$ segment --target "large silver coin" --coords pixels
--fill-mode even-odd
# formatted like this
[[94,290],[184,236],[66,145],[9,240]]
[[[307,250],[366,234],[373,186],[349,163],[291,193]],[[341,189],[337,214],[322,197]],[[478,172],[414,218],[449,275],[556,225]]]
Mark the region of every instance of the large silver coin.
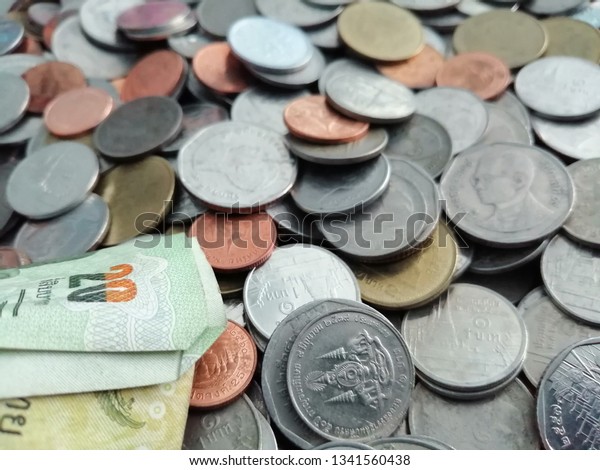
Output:
[[539,258],[548,244],[549,240],[546,240],[536,245],[527,247],[507,249],[495,248],[482,245],[475,246],[473,259],[470,266],[469,270],[474,273],[487,275],[490,274],[497,274],[512,271],[533,261]]
[[343,10],[342,6],[327,7],[311,5],[303,0],[288,0],[284,1],[278,0],[256,0],[256,5],[260,13],[264,16],[293,24],[297,26],[306,28],[318,26],[327,23],[337,17]]
[[107,204],[97,195],[91,194],[85,201],[74,209],[56,218],[45,221],[28,221],[20,228],[12,245],[27,254],[33,262],[41,262],[72,258],[83,254],[93,249],[99,245],[109,229],[109,210]]
[[399,83],[377,74],[349,74],[339,75],[326,82],[326,95],[329,104],[340,113],[357,120],[380,124],[390,124],[404,121],[415,113],[416,105],[413,91]]
[[354,59],[343,58],[332,61],[328,64],[322,74],[319,80],[318,86],[320,94],[325,94],[327,83],[340,75],[366,74],[377,73],[374,67]]
[[538,138],[549,147],[558,152],[571,158],[580,160],[600,158],[600,115],[582,121],[568,122],[545,119],[538,116],[533,116],[532,120],[533,128]]
[[524,367],[524,372],[527,378],[536,388],[539,384],[545,370],[552,360],[562,351],[574,342],[600,336],[600,327],[594,327],[578,322],[560,310],[548,296],[544,295],[539,298],[526,309],[523,314],[530,340]]
[[293,405],[304,421],[317,433],[330,440],[340,439],[363,442],[389,436],[403,421],[406,415],[414,382],[414,369],[409,352],[401,335],[382,315],[366,308],[364,312],[340,312],[320,316],[300,332],[290,351],[287,369],[287,382]]
[[196,14],[199,20],[199,24],[203,30],[216,37],[225,38],[229,31],[236,21],[242,18],[256,15],[257,13],[254,0],[229,0],[225,2],[221,0],[202,0],[199,4],[196,10]]
[[179,177],[188,191],[209,206],[232,212],[256,210],[282,197],[290,190],[296,179],[297,173],[296,160],[291,155],[286,146],[282,136],[270,130],[253,125],[237,122],[223,122],[208,127],[198,132],[181,150],[178,161]]
[[135,50],[137,45],[128,39],[117,30],[117,19],[120,14],[130,8],[145,3],[144,0],[86,0],[81,6],[79,10],[79,16],[82,30],[94,41],[102,46],[125,52],[130,52]]
[[7,18],[0,18],[0,56],[10,53],[20,45],[24,37],[25,30],[22,24]]
[[519,368],[523,361],[527,345],[527,336],[525,324],[515,308],[503,297],[488,289],[468,284],[455,284],[434,304],[409,311],[402,324],[402,333],[413,356],[416,368],[430,381],[442,387],[464,392],[477,391],[490,388],[503,382]]
[[574,190],[572,181],[562,162],[549,153],[535,147],[515,144],[493,144],[477,146],[464,152],[452,161],[442,178],[441,187],[442,196],[446,201],[446,211],[450,218],[458,220],[457,226],[478,241],[494,246],[505,247],[523,246],[549,237],[559,229],[569,216],[574,200]]
[[433,13],[446,9],[454,7],[460,3],[460,0],[391,0],[392,3],[404,8],[405,8],[420,12]]
[[452,141],[452,147],[454,154],[459,153],[474,145],[483,135],[487,127],[488,119],[488,112],[482,101],[475,95],[469,91],[456,88],[439,87],[423,91],[416,95],[417,107],[417,113],[438,121],[448,132]]
[[371,447],[377,450],[453,450],[453,448],[435,439],[426,437],[416,436],[405,436],[403,437],[399,437],[385,438],[370,442]]
[[534,144],[534,137],[530,130],[525,127],[519,120],[499,106],[489,103],[485,104],[489,117],[488,124],[484,134],[478,144],[509,143],[514,143],[528,145]]
[[540,445],[536,426],[534,398],[523,384],[517,380],[493,397],[477,401],[456,401],[441,397],[420,384],[414,389],[409,416],[410,432],[435,438],[459,450],[538,450]]
[[389,185],[391,174],[391,168],[389,160],[383,155],[378,158],[357,164],[337,167],[317,165],[305,162],[301,167],[297,182],[291,193],[295,203],[299,208],[308,213],[324,214],[329,213],[347,213],[358,207],[367,206],[378,199],[385,191]]
[[244,301],[249,318],[263,336],[270,338],[277,325],[289,314],[298,308],[314,300],[335,299],[360,300],[360,292],[356,279],[347,265],[339,258],[326,250],[308,245],[289,245],[275,249],[270,259],[262,266],[253,270],[247,278],[244,287]]
[[4,132],[0,133],[0,145],[19,145],[23,144],[31,139],[40,132],[41,129],[44,128],[44,123],[41,117],[31,114],[26,114],[20,121],[20,122]]
[[21,119],[25,113],[29,104],[30,94],[29,88],[26,82],[21,78],[9,73],[0,73],[0,108],[2,111],[0,114],[0,133],[8,130],[15,126]]
[[490,102],[500,107],[512,115],[524,125],[526,129],[531,130],[532,127],[530,114],[528,110],[514,94],[510,91],[506,91],[499,97]]
[[390,137],[385,153],[390,159],[401,158],[416,164],[425,170],[434,178],[439,176],[450,160],[453,154],[451,137],[443,126],[431,118],[415,114],[409,121],[403,124],[386,128]]
[[531,0],[524,2],[524,6],[528,11],[537,15],[560,15],[576,9],[586,3],[586,0]]
[[576,343],[565,350],[549,365],[540,384],[537,402],[537,415],[539,428],[544,446],[548,449],[557,450],[596,450],[600,448],[599,441],[600,425],[598,421],[598,403],[600,403],[600,386],[599,382],[600,362],[600,337]]
[[216,410],[206,411],[190,410],[184,433],[182,450],[259,450],[262,445],[262,432],[257,411],[247,396],[243,396],[225,407]]
[[55,217],[72,209],[84,202],[96,184],[99,174],[99,166],[98,159],[90,148],[82,144],[69,142],[62,142],[47,146],[30,155],[19,164],[10,177],[6,190],[7,200],[16,211],[32,219],[45,219]]
[[542,258],[542,277],[548,293],[564,311],[585,322],[600,326],[600,250],[584,247],[561,235],[557,235],[549,244]]
[[293,240],[302,243],[311,243],[318,244],[323,241],[323,237],[317,225],[315,216],[305,213],[298,208],[292,200],[291,195],[284,198],[268,206],[266,212],[271,216],[278,227],[279,231],[279,239],[287,241]]
[[568,170],[574,182],[576,196],[573,210],[569,218],[566,222],[563,228],[569,235],[580,242],[596,248],[600,248],[600,212],[598,208],[600,192],[600,158],[590,160],[577,162],[569,166]]
[[588,117],[600,110],[600,96],[594,91],[600,88],[600,69],[597,64],[578,57],[557,56],[543,58],[529,64],[518,72],[515,82],[515,90],[520,100],[527,106],[542,115],[549,118],[570,120]]

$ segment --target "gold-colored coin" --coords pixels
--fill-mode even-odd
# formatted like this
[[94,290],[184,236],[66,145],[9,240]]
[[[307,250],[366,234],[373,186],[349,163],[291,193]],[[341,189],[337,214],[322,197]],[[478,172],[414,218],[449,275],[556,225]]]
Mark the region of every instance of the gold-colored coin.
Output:
[[369,2],[365,3],[355,3],[347,7],[338,18],[338,28],[341,39],[348,47],[361,56],[378,61],[397,61],[409,59],[419,53],[424,48],[424,34],[419,20],[411,13],[399,7],[387,2]]
[[226,274],[220,273],[216,273],[217,280],[220,290],[222,297],[234,297],[242,293],[244,286],[246,278],[248,274],[246,271],[241,273],[230,273]]
[[151,156],[133,163],[123,164],[115,167],[102,175],[96,191],[105,201],[109,206],[111,217],[109,232],[103,242],[103,246],[113,246],[155,229],[166,213],[171,207],[175,185],[175,174],[169,163],[161,157]]
[[446,225],[440,224],[434,232],[431,243],[426,247],[406,259],[382,265],[370,265],[348,262],[358,280],[362,298],[366,302],[384,309],[410,309],[427,303],[439,296],[446,290],[452,279],[457,261],[458,249],[455,239]]
[[600,33],[597,29],[585,22],[565,17],[555,17],[541,21],[548,34],[549,44],[544,56],[568,56],[577,57],[589,60],[596,63],[600,62]]
[[524,13],[499,10],[474,16],[467,19],[456,29],[453,38],[453,45],[457,53],[474,52],[489,52],[502,60],[511,68],[521,67],[535,60],[543,55],[548,45],[548,35],[542,23],[532,16]]

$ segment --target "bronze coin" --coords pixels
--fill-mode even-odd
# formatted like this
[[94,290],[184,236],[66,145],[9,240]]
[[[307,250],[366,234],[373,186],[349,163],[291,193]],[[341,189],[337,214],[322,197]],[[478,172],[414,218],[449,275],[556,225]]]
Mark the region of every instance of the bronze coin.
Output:
[[401,83],[408,87],[415,89],[422,89],[434,87],[437,74],[444,63],[444,57],[437,51],[429,46],[425,46],[423,50],[415,56],[405,61],[381,63],[377,64],[378,71],[385,76]]
[[234,55],[229,45],[225,42],[217,42],[204,47],[197,52],[193,60],[193,70],[198,80],[203,84],[215,92],[221,94],[225,94],[240,93],[248,88],[252,83],[252,79],[242,63]]

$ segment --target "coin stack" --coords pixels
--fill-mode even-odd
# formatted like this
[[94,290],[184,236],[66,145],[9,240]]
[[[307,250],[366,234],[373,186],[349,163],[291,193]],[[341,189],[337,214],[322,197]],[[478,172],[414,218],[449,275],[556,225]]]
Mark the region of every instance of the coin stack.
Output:
[[[221,319],[225,331],[206,345],[177,349],[176,375],[161,361],[172,352],[171,325],[165,321],[144,329],[149,362],[124,364],[109,374],[120,379],[118,391],[108,390],[99,374],[93,378],[103,395],[75,389],[81,377],[46,377],[47,390],[26,378],[41,371],[36,362],[12,352],[23,348],[0,331],[0,370],[48,420],[60,409],[62,422],[106,422],[97,428],[63,427],[53,437],[35,427],[23,441],[13,439],[21,430],[0,434],[0,448],[27,447],[177,448],[194,449],[596,449],[600,448],[600,207],[600,2],[579,0],[386,0],[219,0],[146,2],[142,0],[0,1],[0,321],[29,298],[9,303],[26,274],[48,262],[72,272],[75,261],[131,248],[150,249],[184,240],[202,260],[197,289],[192,286],[176,301],[198,309],[198,321]],[[145,281],[149,305],[160,314],[174,308],[163,296],[189,282]],[[0,423],[7,412],[16,424],[14,397],[0,385]],[[47,298],[46,285],[28,307],[69,304],[67,297]],[[204,312],[199,303],[218,288],[226,303]],[[85,310],[100,318],[103,307],[92,294]],[[162,270],[140,254],[135,265],[157,273]],[[123,289],[114,272],[92,276]],[[143,315],[125,301],[120,312],[136,320]],[[46,422],[23,416],[23,422]]]

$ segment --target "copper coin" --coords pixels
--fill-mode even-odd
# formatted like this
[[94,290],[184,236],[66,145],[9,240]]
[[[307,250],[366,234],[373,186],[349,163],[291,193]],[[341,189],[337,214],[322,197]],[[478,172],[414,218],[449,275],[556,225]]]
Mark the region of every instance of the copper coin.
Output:
[[59,137],[72,137],[82,134],[95,128],[107,117],[114,108],[114,100],[106,91],[96,88],[81,88],[69,91],[60,95],[47,105],[44,112],[44,122],[51,133]]
[[250,384],[257,365],[257,349],[250,335],[241,327],[232,321],[228,321],[226,330],[203,355],[196,364],[190,401],[190,406],[202,408],[212,408],[225,405],[235,400],[244,393]]
[[81,70],[74,65],[62,62],[46,62],[30,69],[23,74],[24,79],[30,87],[31,98],[28,110],[34,113],[42,113],[49,102],[60,94],[74,89],[87,87],[87,82],[85,77]]
[[43,55],[44,51],[41,44],[35,39],[26,35],[18,48],[13,53],[18,53],[36,55]]
[[381,63],[376,66],[379,72],[385,76],[401,83],[408,87],[415,89],[423,89],[435,86],[436,77],[445,60],[441,54],[430,46],[425,46],[423,50],[415,56],[407,60],[393,63]]
[[189,236],[196,238],[203,250],[210,264],[216,272],[230,273],[250,270],[265,263],[274,251],[277,234],[275,223],[267,213],[259,213],[240,216],[225,214],[206,213],[195,221],[189,231]]
[[[18,267],[30,264],[31,262],[28,256],[22,252],[11,247],[0,247],[0,270],[3,269],[17,268]],[[0,272],[0,279],[2,279],[2,275]]]
[[184,78],[185,68],[185,63],[183,58],[178,54],[172,51],[164,50],[159,50],[148,55],[143,58],[134,66],[125,80],[121,93],[121,99],[125,102],[131,101],[139,98],[151,96],[172,96]]
[[482,99],[490,99],[498,96],[505,91],[511,82],[512,78],[509,68],[503,61],[491,54],[480,52],[470,52],[457,55],[446,62],[439,71],[436,78],[437,85],[443,87],[454,87],[467,89],[475,93]]
[[223,94],[240,93],[248,88],[252,84],[252,79],[242,63],[234,56],[230,47],[226,42],[217,42],[204,47],[197,52],[193,60],[193,69],[196,76],[201,83],[218,93]]
[[324,96],[318,95],[312,95],[296,99],[288,105],[284,112],[284,121],[290,132],[297,137],[309,141],[319,143],[343,143],[352,142],[360,139],[366,135],[369,129],[369,124],[350,119],[338,113],[328,105]]

